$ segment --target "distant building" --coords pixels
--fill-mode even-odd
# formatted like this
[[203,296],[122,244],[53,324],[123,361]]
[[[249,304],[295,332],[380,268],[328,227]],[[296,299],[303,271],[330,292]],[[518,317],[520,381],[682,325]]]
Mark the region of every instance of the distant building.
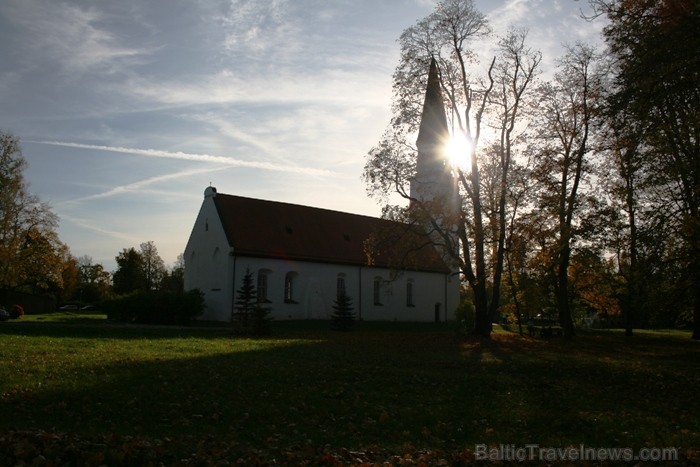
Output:
[[[351,297],[358,318],[366,320],[443,321],[451,317],[459,302],[459,275],[454,273],[443,259],[444,254],[428,242],[420,228],[371,217],[285,203],[221,194],[213,187],[208,187],[185,251],[185,290],[197,288],[204,292],[207,307],[201,319],[229,321],[237,292],[247,271],[253,273],[259,299],[267,304],[274,319],[323,319],[331,317],[333,302],[341,291]],[[432,63],[418,144],[418,173],[411,190],[420,201],[431,200],[446,202],[445,213],[450,212],[456,195],[454,182],[449,178],[441,151],[448,136],[445,115],[437,79],[436,65]]]

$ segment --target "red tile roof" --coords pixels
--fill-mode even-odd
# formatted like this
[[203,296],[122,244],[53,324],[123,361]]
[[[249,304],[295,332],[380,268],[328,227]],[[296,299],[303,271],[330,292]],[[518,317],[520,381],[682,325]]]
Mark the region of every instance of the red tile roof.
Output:
[[[448,269],[438,253],[423,237],[415,234],[415,229],[403,224],[372,217],[304,206],[216,193],[214,201],[230,245],[235,255],[282,258],[294,260],[356,265],[368,265],[370,261],[366,252],[368,238],[378,239],[375,245],[387,245],[388,233],[393,234],[392,247],[375,247],[372,264],[377,266],[448,273]],[[397,251],[397,243],[412,245],[411,251]],[[405,238],[410,238],[412,242],[404,242]]]

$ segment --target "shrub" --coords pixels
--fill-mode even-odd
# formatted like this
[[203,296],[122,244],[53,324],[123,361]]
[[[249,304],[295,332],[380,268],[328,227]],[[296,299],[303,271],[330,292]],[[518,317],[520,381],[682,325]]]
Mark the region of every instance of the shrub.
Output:
[[166,324],[189,325],[193,319],[201,314],[204,309],[204,297],[201,291],[196,289],[186,292],[157,291],[145,292],[138,292],[106,301],[102,306],[110,319],[123,322],[149,324]]
[[455,317],[457,332],[460,333],[469,334],[473,332],[475,328],[476,317],[475,306],[469,301],[462,301],[455,311]]
[[13,304],[10,308],[10,312],[9,312],[11,320],[12,319],[19,319],[23,316],[24,316],[25,312],[24,308],[21,305],[17,304]]

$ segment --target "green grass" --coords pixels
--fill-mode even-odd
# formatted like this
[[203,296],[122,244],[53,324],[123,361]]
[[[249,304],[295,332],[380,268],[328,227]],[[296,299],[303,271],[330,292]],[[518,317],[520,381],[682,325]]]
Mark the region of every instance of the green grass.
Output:
[[106,321],[107,317],[106,314],[90,311],[54,311],[56,312],[41,314],[29,314],[25,315],[20,319],[22,323],[54,323],[77,324],[96,324],[103,321]]
[[418,452],[451,459],[478,443],[554,446],[633,447],[679,447],[691,458],[700,446],[700,372],[700,343],[690,340],[688,333],[640,332],[630,339],[614,331],[583,332],[572,341],[528,339],[501,330],[490,342],[458,338],[447,326],[392,323],[362,323],[354,333],[333,333],[328,322],[274,322],[274,335],[264,339],[231,338],[225,329],[148,328],[70,325],[39,325],[28,321],[0,323],[0,432],[50,432],[82,437],[134,436],[164,443],[181,458],[215,445],[220,453],[256,452],[264,458],[297,455],[318,458],[345,450],[382,453],[383,457]]

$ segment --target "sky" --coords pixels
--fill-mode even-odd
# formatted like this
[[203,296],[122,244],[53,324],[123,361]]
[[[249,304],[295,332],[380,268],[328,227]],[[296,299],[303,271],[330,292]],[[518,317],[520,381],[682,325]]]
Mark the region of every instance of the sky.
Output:
[[[115,256],[124,249],[152,240],[168,266],[183,252],[207,186],[213,185],[221,193],[273,200],[379,217],[382,208],[368,196],[361,177],[367,153],[379,140],[390,119],[392,74],[399,60],[398,39],[402,31],[430,13],[436,3],[431,0],[146,0],[94,1],[88,0],[0,0],[0,129],[18,136],[28,167],[24,174],[30,191],[49,204],[60,220],[58,235],[76,257],[87,255],[110,271],[116,270]],[[589,11],[585,0],[475,0],[475,7],[487,15],[495,32],[504,33],[510,25],[529,29],[528,43],[543,52],[543,71],[550,74],[564,43],[599,41],[601,25],[580,19],[581,10]]]

